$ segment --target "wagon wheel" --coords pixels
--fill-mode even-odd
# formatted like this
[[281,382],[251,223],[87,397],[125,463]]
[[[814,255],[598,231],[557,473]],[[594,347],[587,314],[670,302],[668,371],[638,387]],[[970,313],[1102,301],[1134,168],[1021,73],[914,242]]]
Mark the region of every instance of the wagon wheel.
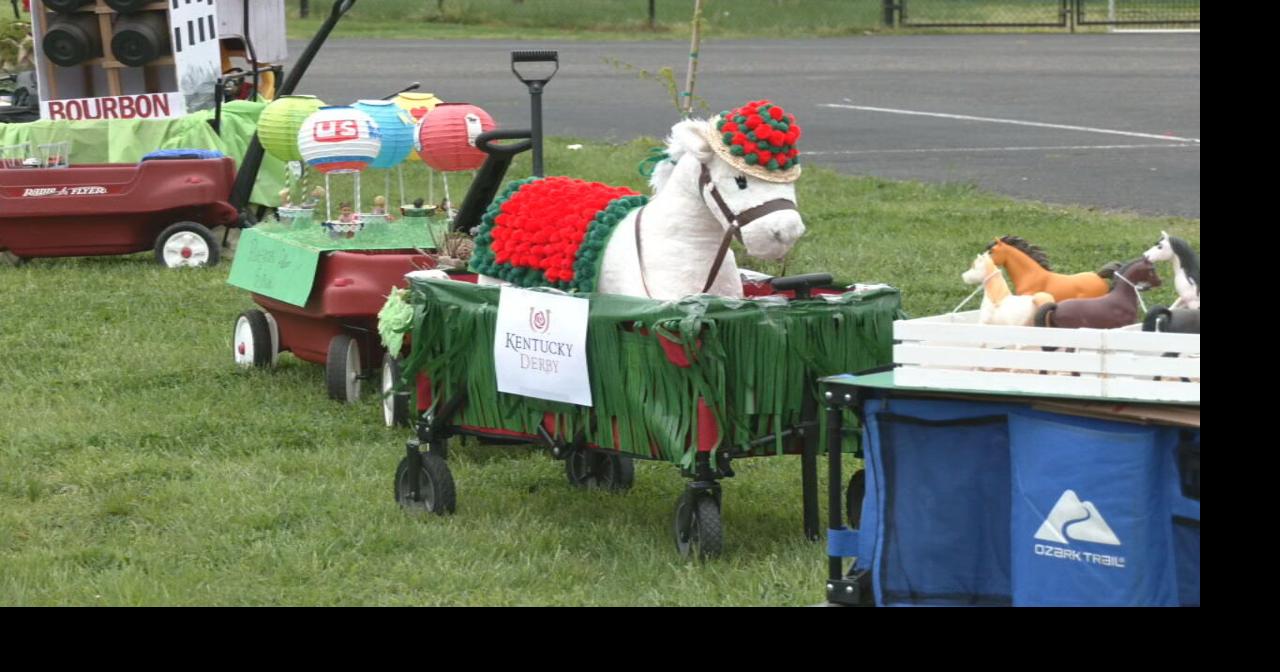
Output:
[[677,549],[683,559],[692,557],[700,561],[717,556],[723,551],[723,535],[719,503],[713,495],[695,495],[687,488],[678,500],[675,511],[673,529]]
[[866,479],[865,470],[859,468],[851,477],[846,490],[846,515],[847,519],[846,526],[850,529],[861,529],[861,522],[863,501],[866,491]]
[[243,312],[237,319],[233,333],[233,354],[235,363],[242,367],[266,368],[274,364],[277,354],[278,342],[269,317],[260,310],[254,309]]
[[220,254],[219,247],[210,231],[202,225],[194,222],[180,222],[167,227],[157,238],[155,248],[155,256],[158,263],[169,268],[186,267],[215,266],[218,262]]
[[591,489],[603,489],[611,491],[622,491],[630,489],[634,484],[635,473],[634,468],[634,459],[600,451],[581,449],[571,449],[565,460],[565,468],[566,476],[570,484],[576,487]]
[[339,334],[331,339],[326,359],[326,382],[330,398],[346,403],[355,403],[359,400],[361,389],[361,377],[362,371],[359,344],[357,340],[346,334]]
[[400,378],[402,373],[401,360],[387,352],[384,358],[382,368],[381,379],[382,406],[384,418],[384,422],[387,427],[408,426],[410,421],[409,404],[409,394],[405,392],[393,393],[397,382]]
[[416,498],[411,495],[409,457],[403,457],[396,470],[394,489],[396,502],[407,511],[420,511],[440,515],[451,514],[456,511],[456,491],[451,471],[445,460],[432,452],[421,453],[421,468],[419,478],[419,491]]

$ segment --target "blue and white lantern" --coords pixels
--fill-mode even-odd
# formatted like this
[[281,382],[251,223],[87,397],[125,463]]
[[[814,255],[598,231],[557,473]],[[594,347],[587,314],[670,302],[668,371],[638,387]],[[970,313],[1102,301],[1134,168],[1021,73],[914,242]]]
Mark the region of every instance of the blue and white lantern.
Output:
[[399,165],[413,152],[415,123],[411,116],[392,101],[378,100],[362,100],[352,105],[354,109],[364,112],[374,121],[381,133],[381,150],[369,167],[377,169],[388,169]]

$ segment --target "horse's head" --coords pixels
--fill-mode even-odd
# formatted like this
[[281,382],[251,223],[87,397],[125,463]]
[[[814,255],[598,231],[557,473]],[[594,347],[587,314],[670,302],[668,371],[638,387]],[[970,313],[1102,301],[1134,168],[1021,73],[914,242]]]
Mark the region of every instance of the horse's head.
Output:
[[999,238],[995,238],[985,249],[985,253],[992,261],[995,265],[1003,266],[1007,264],[1007,255],[1009,246]]
[[1037,266],[1045,271],[1052,271],[1052,266],[1043,250],[1018,236],[1009,235],[1002,237],[998,237],[986,248],[995,264],[1006,268],[1012,273],[1034,270]]
[[[658,167],[653,178],[654,190],[662,190],[674,178],[690,181],[707,211],[722,228],[738,234],[749,255],[765,259],[781,259],[806,230],[796,207],[795,180],[800,174],[794,142],[799,136],[799,126],[779,108],[763,103],[749,104],[725,117],[710,121],[696,120],[682,121],[673,128],[668,144],[668,156],[672,165]],[[756,140],[745,140],[747,124],[733,119],[753,119],[750,134]],[[769,127],[759,120],[768,117],[774,125]]]
[[1146,251],[1143,255],[1146,259],[1152,262],[1173,260],[1174,252],[1168,233],[1162,230],[1161,237],[1157,243]]
[[1116,274],[1130,284],[1138,291],[1145,291],[1152,288],[1160,287],[1162,283],[1155,266],[1153,262],[1144,256],[1127,264]]
[[969,269],[962,273],[962,279],[966,284],[975,285],[982,283],[996,271],[995,265],[990,254],[987,251],[977,254]]

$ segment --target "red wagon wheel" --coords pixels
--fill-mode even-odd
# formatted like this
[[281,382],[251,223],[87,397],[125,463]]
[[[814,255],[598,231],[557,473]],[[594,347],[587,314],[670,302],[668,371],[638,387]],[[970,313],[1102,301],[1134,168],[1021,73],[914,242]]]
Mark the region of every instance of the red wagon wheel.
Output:
[[410,421],[409,404],[409,394],[405,392],[395,392],[395,387],[401,376],[402,369],[400,359],[388,353],[384,356],[381,377],[381,388],[384,422],[387,427],[408,426]]
[[330,340],[326,361],[326,383],[330,398],[346,403],[355,403],[360,399],[363,374],[359,341],[346,334],[339,334]]
[[233,333],[233,357],[238,366],[264,368],[273,365],[278,357],[278,333],[272,317],[259,310],[253,309],[242,313],[237,319]]
[[220,250],[211,232],[201,224],[190,222],[180,222],[167,227],[157,238],[155,249],[155,256],[158,263],[169,268],[213,266],[219,262]]

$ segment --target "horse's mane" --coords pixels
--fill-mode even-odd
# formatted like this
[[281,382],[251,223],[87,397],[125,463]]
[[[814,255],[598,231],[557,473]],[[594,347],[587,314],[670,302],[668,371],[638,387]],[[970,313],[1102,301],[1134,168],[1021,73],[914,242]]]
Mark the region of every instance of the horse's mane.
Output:
[[1173,251],[1178,258],[1184,273],[1193,281],[1197,288],[1199,288],[1200,282],[1200,266],[1199,257],[1194,251],[1186,240],[1177,237],[1169,236],[1168,240]]
[[669,135],[665,140],[666,152],[666,159],[658,162],[650,176],[649,183],[653,194],[657,194],[663,187],[669,179],[679,161],[688,150],[676,141],[674,137]]
[[[1024,239],[1018,236],[1009,235],[998,239],[1002,242],[1011,246],[1025,254],[1047,271],[1053,270],[1045,252],[1040,248],[1030,243]],[[987,250],[993,249],[995,242],[987,246]]]

